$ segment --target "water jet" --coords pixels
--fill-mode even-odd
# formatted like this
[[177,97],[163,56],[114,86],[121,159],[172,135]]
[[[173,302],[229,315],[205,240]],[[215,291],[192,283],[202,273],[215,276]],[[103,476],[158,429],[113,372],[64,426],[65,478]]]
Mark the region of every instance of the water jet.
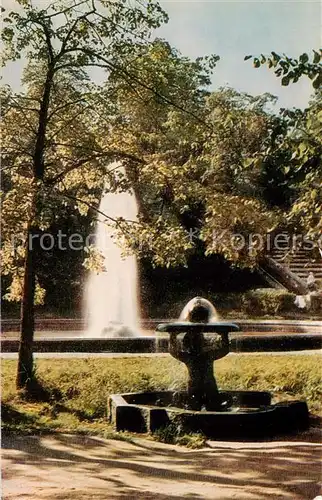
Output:
[[[135,255],[124,256],[122,249],[115,240],[115,229],[108,224],[107,216],[115,220],[119,218],[130,221],[135,221],[138,213],[137,201],[133,191],[117,192],[103,192],[99,208],[99,213],[95,236],[95,248],[103,258],[104,270],[100,272],[91,271],[86,292],[86,298],[85,303],[87,328],[86,337],[98,338],[115,337],[137,337],[139,328],[138,323],[139,316],[137,264]],[[125,175],[124,167],[119,164],[119,171]],[[111,168],[116,169],[118,164],[114,163]]]

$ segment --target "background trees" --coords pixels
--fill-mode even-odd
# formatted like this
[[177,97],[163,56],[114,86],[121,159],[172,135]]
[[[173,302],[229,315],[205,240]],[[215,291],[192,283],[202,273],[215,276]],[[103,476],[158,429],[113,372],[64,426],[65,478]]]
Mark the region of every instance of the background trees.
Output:
[[[189,61],[164,42],[157,39],[135,63],[136,70],[152,88],[157,89],[171,101],[171,105],[161,100],[158,95],[143,91],[137,92],[129,83],[115,79],[107,83],[108,89],[116,90],[120,120],[115,128],[120,135],[120,141],[125,136],[130,139],[135,154],[144,158],[144,163],[135,172],[138,189],[145,209],[141,211],[142,231],[147,230],[153,244],[159,248],[151,257],[156,264],[177,264],[183,262],[196,248],[207,254],[219,253],[241,265],[255,264],[258,252],[255,247],[251,253],[248,248],[237,250],[238,245],[231,242],[234,233],[265,232],[275,223],[275,215],[263,201],[259,185],[261,165],[250,160],[266,141],[269,130],[270,118],[265,108],[272,97],[253,98],[230,89],[224,89],[210,93],[205,86],[209,84],[210,71],[217,61],[216,57],[206,60]],[[142,245],[142,254],[146,256],[150,249],[147,245]],[[188,240],[189,233],[194,235],[193,241]],[[169,230],[171,234],[170,240],[166,240]],[[214,233],[218,238],[214,242]]]
[[316,91],[307,109],[294,126],[294,131],[290,134],[289,141],[289,146],[292,151],[292,168],[295,173],[295,180],[294,184],[295,192],[294,202],[289,213],[289,219],[291,223],[305,231],[309,238],[321,248],[322,219],[322,132],[321,89]]
[[[285,222],[296,231],[301,232],[315,244],[315,248],[321,248],[322,172],[321,156],[322,152],[322,145],[321,141],[322,133],[321,91],[322,77],[322,50],[313,50],[313,56],[303,53],[297,58],[293,58],[273,52],[268,56],[262,55],[253,59],[255,69],[266,63],[274,72],[277,77],[281,77],[281,84],[286,86],[290,83],[296,83],[301,77],[307,77],[311,80],[314,93],[308,107],[304,111],[295,109],[290,110],[282,109],[279,117],[273,119],[275,124],[272,128],[272,140],[265,151],[259,151],[259,155],[269,162],[272,157],[277,156],[283,160],[279,169],[279,177],[283,179],[288,191]],[[253,56],[246,56],[246,60]]]

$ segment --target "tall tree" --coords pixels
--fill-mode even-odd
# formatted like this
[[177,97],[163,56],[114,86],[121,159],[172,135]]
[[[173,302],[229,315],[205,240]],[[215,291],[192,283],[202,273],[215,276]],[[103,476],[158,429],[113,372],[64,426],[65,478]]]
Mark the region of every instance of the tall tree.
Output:
[[299,228],[315,247],[322,249],[322,241],[321,237],[322,231],[322,112],[321,108],[322,102],[322,94],[321,89],[315,91],[314,95],[309,104],[308,108],[300,115],[294,118],[291,111],[286,110],[282,113],[288,118],[291,114],[290,120],[293,127],[287,137],[285,137],[284,146],[288,148],[292,155],[292,162],[286,167],[288,174],[292,176],[292,185],[294,193],[293,202],[288,215],[288,221],[294,227]]
[[[95,66],[103,67],[107,72],[116,71],[126,79],[130,78],[129,69],[123,65],[124,56],[131,53],[136,42],[143,46],[151,30],[167,20],[167,16],[157,3],[151,0],[133,5],[129,2],[116,2],[109,0],[65,0],[51,4],[45,9],[34,7],[31,0],[16,0],[21,9],[8,13],[2,33],[2,38],[6,45],[5,60],[15,60],[24,55],[34,63],[33,71],[38,70],[37,81],[33,81],[26,96],[20,97],[9,95],[7,101],[7,124],[19,115],[18,124],[29,131],[21,142],[20,136],[5,138],[9,145],[8,156],[5,160],[10,168],[14,165],[17,176],[22,176],[27,190],[24,200],[27,217],[23,226],[26,236],[22,293],[21,330],[17,378],[17,388],[29,387],[34,379],[32,346],[34,331],[34,304],[36,285],[36,264],[39,251],[38,236],[44,214],[45,201],[49,191],[78,168],[91,162],[98,162],[102,158],[120,158],[119,152],[102,150],[91,133],[85,137],[75,128],[70,142],[64,141],[64,128],[68,127],[70,132],[78,117],[86,110],[87,68]],[[65,101],[57,102],[56,86],[64,86],[67,93]],[[83,130],[91,125],[88,117],[83,120]],[[72,96],[69,91],[70,79],[74,83]],[[22,196],[21,190],[16,196]]]

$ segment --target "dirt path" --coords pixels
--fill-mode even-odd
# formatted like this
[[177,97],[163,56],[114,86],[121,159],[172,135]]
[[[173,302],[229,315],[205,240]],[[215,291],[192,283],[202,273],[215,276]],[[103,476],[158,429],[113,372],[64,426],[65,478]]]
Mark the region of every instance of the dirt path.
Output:
[[321,479],[321,465],[322,447],[317,436],[302,436],[301,440],[258,443],[242,443],[210,442],[210,448],[195,450],[161,444],[138,438],[134,443],[112,440],[58,434],[53,436],[34,436],[26,437],[2,436],[3,500],[114,500],[121,499],[136,500],[204,499],[221,500],[235,499],[242,500],[264,500],[269,499],[312,500],[320,493],[318,484]]

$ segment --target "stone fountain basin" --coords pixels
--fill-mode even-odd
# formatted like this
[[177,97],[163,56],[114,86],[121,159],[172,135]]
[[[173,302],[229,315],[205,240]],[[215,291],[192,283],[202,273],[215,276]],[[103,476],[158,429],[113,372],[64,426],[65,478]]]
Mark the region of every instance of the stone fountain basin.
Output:
[[290,401],[272,404],[270,392],[250,391],[219,391],[223,398],[231,398],[233,402],[232,407],[224,411],[193,411],[175,406],[176,402],[184,397],[184,393],[169,391],[120,394],[110,395],[108,402],[108,418],[117,431],[127,431],[140,433],[153,432],[171,423],[181,426],[187,432],[201,432],[211,439],[232,440],[239,440],[271,438],[276,435],[301,431],[307,429],[309,418],[307,403],[300,401]]

